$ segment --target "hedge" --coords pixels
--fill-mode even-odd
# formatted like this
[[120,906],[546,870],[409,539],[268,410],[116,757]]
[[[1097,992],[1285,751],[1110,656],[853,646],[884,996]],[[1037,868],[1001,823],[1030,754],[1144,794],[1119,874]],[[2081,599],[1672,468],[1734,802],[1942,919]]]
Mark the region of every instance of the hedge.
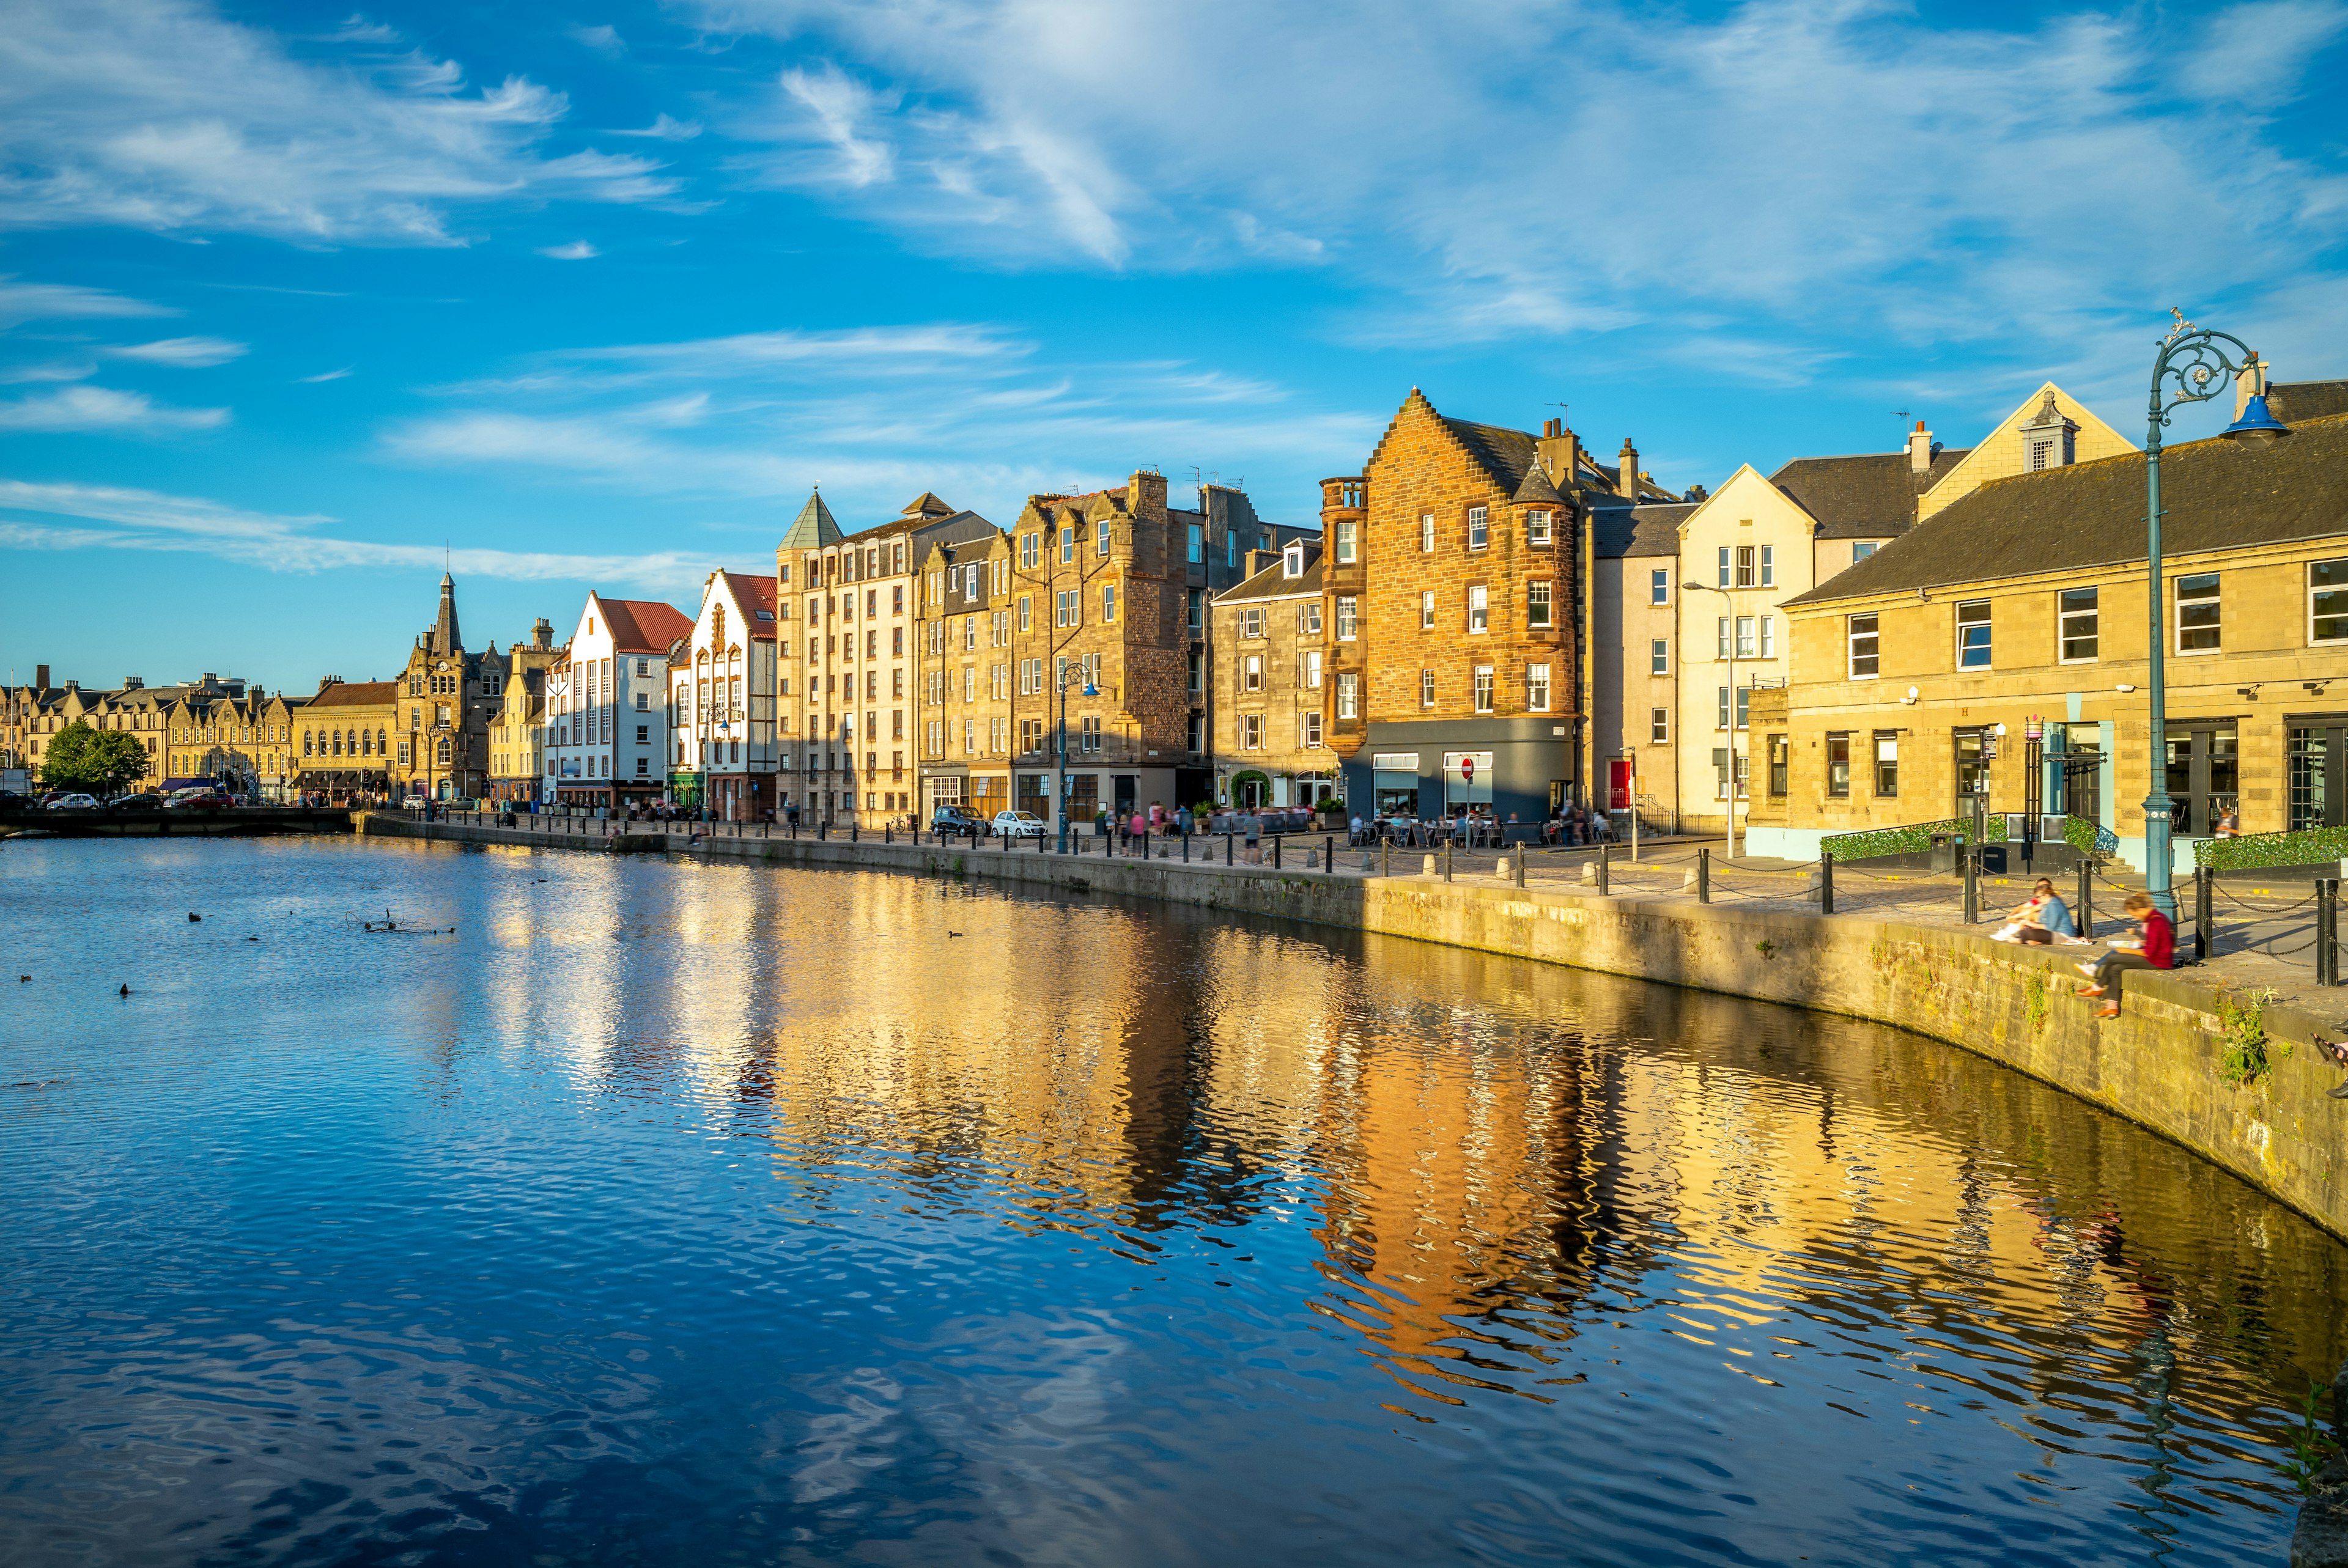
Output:
[[[1972,825],[1970,817],[1826,836],[1820,840],[1819,851],[1845,860],[1930,851],[1934,835],[1968,838]],[[1988,814],[1984,823],[1984,843],[2005,842],[2005,820],[2003,814]]]
[[2195,865],[2222,870],[2323,864],[2348,857],[2348,827],[2330,827],[2291,832],[2237,836],[2232,838],[2198,840],[2195,845]]
[[2068,815],[2064,820],[2063,841],[2085,854],[2107,856],[2116,854],[2118,846],[2116,834],[2094,822]]

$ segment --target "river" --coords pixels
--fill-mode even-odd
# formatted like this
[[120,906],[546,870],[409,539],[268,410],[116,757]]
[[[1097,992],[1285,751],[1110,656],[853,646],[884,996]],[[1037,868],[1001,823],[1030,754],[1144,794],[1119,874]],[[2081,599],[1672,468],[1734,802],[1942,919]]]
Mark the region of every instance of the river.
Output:
[[372,839],[0,845],[0,1560],[14,1564],[963,1563],[2281,1564],[2298,1495],[2284,1473],[2302,1397],[2345,1353],[2343,1247],[2287,1210],[2153,1136],[1997,1066],[1884,1027],[1406,941],[901,877]]

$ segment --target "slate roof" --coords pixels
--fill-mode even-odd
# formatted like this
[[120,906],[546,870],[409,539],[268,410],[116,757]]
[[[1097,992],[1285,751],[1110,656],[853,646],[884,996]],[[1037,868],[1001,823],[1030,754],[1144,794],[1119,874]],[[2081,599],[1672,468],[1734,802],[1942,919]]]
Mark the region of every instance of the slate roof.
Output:
[[1323,583],[1322,551],[1318,546],[1308,544],[1304,547],[1305,567],[1302,576],[1293,579],[1283,576],[1284,561],[1276,559],[1231,588],[1215,595],[1214,603],[1219,606],[1244,600],[1265,600],[1319,595]]
[[615,651],[632,653],[665,652],[679,637],[689,637],[695,620],[666,602],[610,599],[598,595]]
[[2271,384],[2267,394],[2269,410],[2274,417],[2290,425],[2302,421],[2348,414],[2348,381],[2333,380],[2330,381]]
[[289,704],[300,702],[310,710],[338,707],[389,705],[396,702],[398,692],[398,682],[395,681],[379,682],[337,682],[328,686],[306,700],[287,698]]
[[1791,460],[1771,476],[1771,482],[1818,521],[1818,538],[1894,538],[1913,525],[1918,497],[1946,476],[1972,450],[1944,448],[1934,455],[1928,474],[1917,476],[1905,448],[1897,452]]
[[840,542],[841,531],[818,491],[811,491],[810,497],[782,538],[779,548],[798,551],[819,548]]
[[1533,504],[1563,505],[1563,500],[1540,464],[1536,463],[1528,467],[1512,498],[1516,504]]
[[908,518],[940,518],[957,515],[957,510],[933,493],[925,491],[905,507],[901,515]]
[[[2146,461],[2141,454],[2127,455],[1993,480],[1788,604],[1815,603],[2047,572],[2120,565],[2146,559]],[[2340,537],[2348,554],[2348,415],[2296,425],[2291,435],[2260,449],[2214,438],[2172,446],[2163,455],[2164,554],[2182,557],[2229,547]]]
[[1591,525],[1594,530],[1593,550],[1596,559],[1678,555],[1681,544],[1678,528],[1698,507],[1696,503],[1644,504],[1632,508],[1617,506],[1592,509]]

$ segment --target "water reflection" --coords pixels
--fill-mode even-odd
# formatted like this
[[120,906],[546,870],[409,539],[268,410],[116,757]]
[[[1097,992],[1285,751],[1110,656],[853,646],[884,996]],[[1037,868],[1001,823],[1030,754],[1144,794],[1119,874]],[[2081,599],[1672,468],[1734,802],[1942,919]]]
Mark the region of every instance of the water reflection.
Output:
[[[0,897],[19,971],[137,977],[144,1006],[99,1018],[63,983],[18,989],[0,1044],[11,1089],[0,1170],[29,1216],[6,1241],[1,1535],[11,1560],[479,1560],[485,1544],[587,1562],[654,1555],[1121,1561],[2054,1562],[2278,1560],[2290,1511],[2273,1468],[2291,1404],[2343,1357],[2338,1245],[2185,1153],[2027,1080],[1890,1030],[1476,954],[936,882],[429,845],[9,845]],[[453,938],[363,938],[355,923],[385,904]],[[29,918],[69,876],[98,889],[72,917]],[[191,899],[215,906],[203,928],[170,927]]]

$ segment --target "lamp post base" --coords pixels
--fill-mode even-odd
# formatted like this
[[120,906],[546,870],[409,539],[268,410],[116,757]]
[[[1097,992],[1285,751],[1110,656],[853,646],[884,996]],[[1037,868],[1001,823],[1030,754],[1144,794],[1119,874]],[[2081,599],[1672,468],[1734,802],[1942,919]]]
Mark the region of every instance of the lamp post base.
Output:
[[2172,801],[2162,789],[2147,798],[2142,804],[2145,815],[2145,870],[2147,895],[2160,913],[2175,926],[2178,907],[2173,890]]

